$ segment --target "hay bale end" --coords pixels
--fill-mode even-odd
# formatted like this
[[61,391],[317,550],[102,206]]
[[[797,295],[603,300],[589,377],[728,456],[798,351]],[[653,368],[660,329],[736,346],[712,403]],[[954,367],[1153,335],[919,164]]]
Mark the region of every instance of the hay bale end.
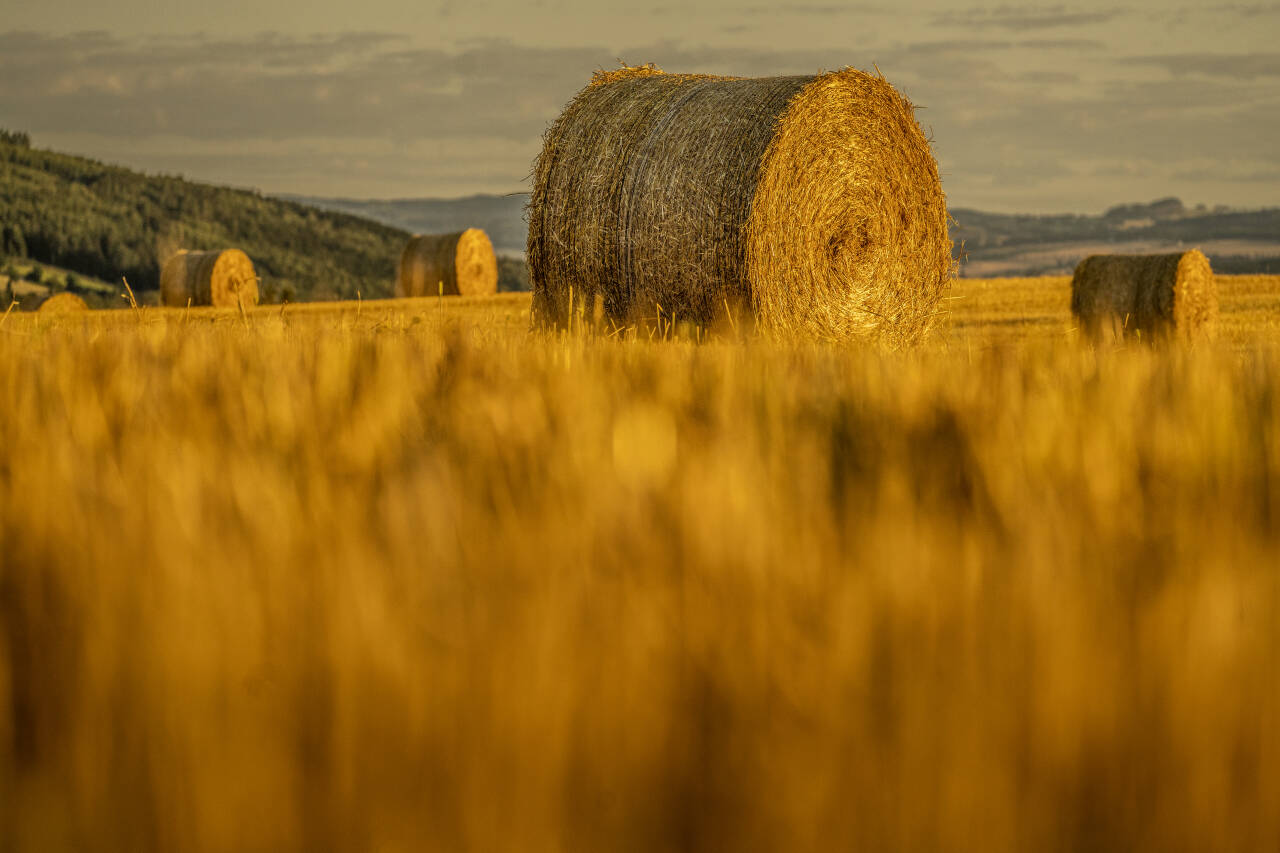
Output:
[[46,313],[70,313],[90,310],[87,304],[78,294],[67,291],[63,291],[50,296],[42,302],[37,310]]

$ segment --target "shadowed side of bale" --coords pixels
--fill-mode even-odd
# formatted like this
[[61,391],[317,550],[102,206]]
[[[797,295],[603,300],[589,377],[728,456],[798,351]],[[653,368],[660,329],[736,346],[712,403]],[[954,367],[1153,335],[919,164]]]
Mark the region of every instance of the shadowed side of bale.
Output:
[[52,313],[68,313],[88,310],[88,305],[79,295],[69,292],[60,292],[44,300],[37,309],[41,312]]
[[416,235],[409,240],[402,253],[398,267],[395,293],[396,297],[408,297],[444,295],[489,295],[497,292],[498,264],[491,242],[484,230],[472,228],[458,233],[439,235]]
[[1159,342],[1174,339],[1187,342],[1212,339],[1216,335],[1219,310],[1216,283],[1208,260],[1198,249],[1182,253],[1155,255],[1096,255],[1085,258],[1076,268],[1072,283],[1072,310],[1084,335],[1095,343],[1108,343],[1131,339]]
[[258,279],[252,263],[246,254],[236,249],[200,252],[182,250],[168,259],[161,271],[161,303],[166,306],[181,307],[189,305],[221,307],[252,306],[259,302]]
[[160,284],[161,305],[179,307],[195,303],[194,289],[188,273],[188,260],[191,253],[186,250],[179,250],[168,258],[161,269]]
[[798,334],[827,339],[867,338],[897,344],[913,343],[928,329],[951,270],[945,206],[935,163],[909,104],[885,80],[852,69],[825,75],[750,79],[668,74],[647,66],[598,74],[546,133],[530,202],[528,258],[537,322],[564,326],[574,311],[601,295],[606,315],[619,324],[655,316],[710,324],[731,305],[750,306],[759,329],[782,336]]

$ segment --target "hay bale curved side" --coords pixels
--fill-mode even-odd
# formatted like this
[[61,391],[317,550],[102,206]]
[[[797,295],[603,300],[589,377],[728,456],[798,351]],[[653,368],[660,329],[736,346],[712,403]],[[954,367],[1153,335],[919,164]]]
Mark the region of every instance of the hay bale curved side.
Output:
[[53,295],[44,300],[39,306],[38,311],[49,313],[70,313],[89,310],[88,306],[84,299],[75,293],[65,291]]
[[1156,255],[1096,255],[1087,257],[1078,264],[1073,277],[1071,309],[1085,337],[1096,343],[1112,343],[1128,338],[1156,342],[1174,339],[1188,343],[1216,338],[1219,309],[1216,283],[1208,258],[1197,249],[1188,252]]
[[607,316],[620,323],[656,314],[710,324],[733,302],[751,307],[759,329],[781,337],[799,334],[824,339],[873,339],[896,345],[913,343],[929,329],[952,270],[944,199],[935,161],[909,103],[883,79],[852,69],[821,75],[755,79],[665,74],[651,66],[598,73],[548,130],[535,168],[527,252],[537,322],[563,326],[577,307],[600,293]]
[[164,306],[183,307],[189,305],[221,307],[253,306],[259,303],[258,278],[251,261],[245,253],[237,249],[225,249],[205,252],[181,250],[166,261],[161,272],[161,301]]
[[397,271],[395,295],[399,297],[436,296],[443,291],[443,295],[489,295],[497,292],[498,265],[491,241],[482,229],[471,228],[461,232],[442,235],[416,235],[411,238],[402,252]]
[[179,250],[165,261],[161,269],[160,282],[161,304],[165,306],[184,307],[189,304],[196,304],[194,292],[188,271],[188,257],[191,253],[186,250]]

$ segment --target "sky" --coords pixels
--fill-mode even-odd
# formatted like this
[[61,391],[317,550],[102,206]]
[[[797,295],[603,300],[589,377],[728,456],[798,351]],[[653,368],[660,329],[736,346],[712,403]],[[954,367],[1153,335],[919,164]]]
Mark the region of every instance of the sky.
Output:
[[1114,204],[1177,195],[1186,202],[1251,207],[1280,206],[1280,2],[1180,5],[1182,0],[980,5],[913,0],[859,3],[793,2],[602,3],[596,0],[319,0],[287,3],[243,0],[0,0],[0,127],[31,132],[34,144],[142,169],[279,193],[366,198],[444,197],[526,191],[543,131],[596,68],[655,61],[663,69],[755,76],[852,67],[879,70],[917,105],[919,121],[930,132],[951,205],[1010,212],[1099,212]]

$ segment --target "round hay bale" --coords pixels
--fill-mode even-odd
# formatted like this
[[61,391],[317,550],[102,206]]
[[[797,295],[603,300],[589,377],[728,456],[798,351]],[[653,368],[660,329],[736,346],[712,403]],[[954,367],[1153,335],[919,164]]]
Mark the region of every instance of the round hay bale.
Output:
[[38,308],[39,312],[56,313],[69,313],[89,310],[87,304],[81,296],[68,291],[64,291],[55,294],[45,299]]
[[1071,308],[1084,335],[1093,342],[1107,343],[1132,338],[1156,342],[1172,339],[1187,342],[1211,339],[1216,336],[1219,309],[1216,283],[1208,258],[1197,249],[1188,252],[1156,255],[1094,255],[1081,260],[1073,275]]
[[599,294],[607,317],[618,323],[650,317],[709,324],[726,315],[729,306],[749,306],[757,329],[780,338],[798,335],[833,340],[864,339],[901,347],[918,341],[932,325],[953,270],[945,201],[934,156],[909,102],[881,77],[850,69],[817,75],[758,79],[668,74],[650,65],[598,73],[548,130],[534,173],[527,252],[537,322],[561,326]]
[[398,267],[395,295],[401,297],[448,295],[489,295],[497,292],[498,264],[491,241],[482,229],[470,228],[462,232],[442,235],[414,235],[403,250]]
[[208,251],[179,251],[167,260],[162,269],[160,287],[162,304],[166,306],[183,307],[188,305],[221,307],[252,306],[259,302],[258,278],[251,261],[245,253],[237,249]]

